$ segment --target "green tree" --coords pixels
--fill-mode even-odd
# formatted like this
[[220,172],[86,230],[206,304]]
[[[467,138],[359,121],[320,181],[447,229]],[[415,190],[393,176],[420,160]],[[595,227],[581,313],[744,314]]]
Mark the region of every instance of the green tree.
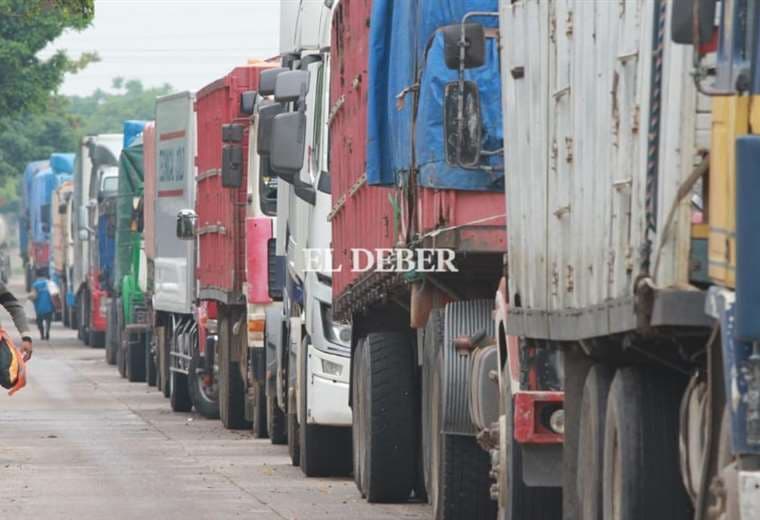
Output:
[[79,135],[93,135],[107,133],[120,133],[124,120],[152,120],[154,116],[156,98],[169,94],[174,90],[167,84],[157,87],[145,87],[140,80],[124,80],[118,77],[113,84],[116,91],[112,93],[107,93],[101,90],[96,90],[91,96],[73,96],[68,99],[67,113],[81,126],[78,130]]
[[94,14],[94,0],[0,0],[0,114],[5,118],[29,111],[40,110],[48,106],[48,98],[59,86],[65,73],[78,70],[97,58],[92,54],[86,54],[76,62],[69,59],[64,52],[58,52],[46,60],[42,60],[36,55],[49,43],[59,36],[66,28],[81,30],[91,22]]
[[14,203],[20,179],[26,163],[35,160],[44,159],[54,152],[76,152],[82,136],[109,133],[121,133],[124,119],[149,120],[154,118],[155,98],[172,93],[172,87],[167,84],[160,87],[146,87],[138,80],[119,81],[119,90],[110,94],[98,88],[91,96],[67,96],[53,95],[45,105],[45,109],[26,113],[12,118],[0,119],[0,206]]

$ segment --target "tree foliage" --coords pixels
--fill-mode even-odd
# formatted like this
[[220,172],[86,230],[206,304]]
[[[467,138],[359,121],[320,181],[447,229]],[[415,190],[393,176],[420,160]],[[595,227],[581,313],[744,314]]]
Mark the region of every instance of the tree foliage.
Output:
[[89,53],[76,61],[70,60],[64,52],[58,52],[46,60],[40,59],[37,54],[66,29],[83,30],[91,21],[94,14],[94,0],[0,0],[0,114],[4,117],[46,107],[48,98],[59,86],[65,73],[86,66],[95,56]]
[[11,193],[15,193],[25,165],[30,161],[44,159],[54,152],[76,152],[82,136],[108,133],[121,133],[123,121],[128,119],[145,120],[154,119],[155,98],[172,93],[172,88],[168,85],[148,89],[138,80],[122,80],[118,77],[113,84],[121,87],[110,94],[98,89],[92,95],[67,97],[55,94],[45,105],[45,110],[29,112],[12,118],[0,119],[0,203],[12,201]]
[[172,92],[171,86],[167,84],[160,87],[147,88],[138,80],[125,80],[121,78],[115,78],[112,86],[115,92],[109,93],[102,90],[96,90],[92,95],[84,97],[76,96],[68,98],[68,112],[81,123],[81,135],[93,135],[105,133],[120,133],[123,121],[128,119],[149,120],[154,118],[155,99],[160,96],[166,95]]

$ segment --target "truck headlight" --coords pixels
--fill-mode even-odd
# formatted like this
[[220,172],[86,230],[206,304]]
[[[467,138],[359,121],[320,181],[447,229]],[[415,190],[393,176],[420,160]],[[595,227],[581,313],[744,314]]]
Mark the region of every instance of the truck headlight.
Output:
[[100,300],[99,311],[102,316],[107,316],[109,312],[109,309],[111,301],[110,298],[104,297],[103,296]]
[[549,421],[550,427],[552,431],[558,434],[564,434],[565,428],[565,424],[564,409],[558,409],[553,412],[550,416]]
[[327,339],[335,343],[338,343],[344,345],[350,345],[351,339],[351,327],[350,325],[333,321],[332,316],[332,306],[325,304],[321,304],[321,307],[324,333]]
[[324,359],[321,360],[322,366],[322,371],[326,374],[332,376],[341,376],[343,368],[340,364]]

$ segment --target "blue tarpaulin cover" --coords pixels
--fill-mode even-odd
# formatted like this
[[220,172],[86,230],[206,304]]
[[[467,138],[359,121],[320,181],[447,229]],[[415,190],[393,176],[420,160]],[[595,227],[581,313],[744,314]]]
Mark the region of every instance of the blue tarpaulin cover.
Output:
[[50,167],[55,174],[72,174],[75,158],[75,154],[63,153],[53,153],[50,157]]
[[33,180],[36,174],[43,170],[48,169],[49,165],[48,160],[36,161],[28,163],[25,169],[23,177],[22,194],[22,221],[19,226],[19,242],[21,254],[25,255],[28,249],[29,237],[29,229],[31,225],[31,203],[30,199],[33,188]]
[[[498,12],[498,0],[374,0],[371,20],[369,60],[367,179],[370,185],[394,185],[403,183],[415,160],[420,173],[418,182],[425,187],[469,190],[498,191],[503,190],[503,172],[471,171],[448,165],[445,159],[443,127],[444,111],[443,101],[445,84],[457,80],[457,71],[448,69],[445,64],[443,35],[437,30],[444,26],[459,23],[466,14],[473,11]],[[466,79],[477,82],[480,92],[484,150],[502,149],[503,136],[498,43],[489,37],[485,66],[466,71]],[[471,20],[492,28],[498,25],[497,17],[478,17]],[[413,87],[419,80],[419,102],[415,113]],[[495,156],[489,164],[493,166],[503,166],[503,157]]]
[[[72,178],[71,173],[65,173],[68,168],[70,172],[73,167],[74,154],[52,154],[50,160],[50,167],[39,172],[32,178],[32,188],[29,198],[32,238],[33,242],[42,242],[50,240],[50,225],[52,221],[51,207],[52,195],[60,184]],[[43,213],[47,213],[48,230],[43,229]],[[52,168],[59,168],[59,174]]]
[[133,142],[134,139],[142,133],[147,121],[131,120],[125,120],[123,123],[123,138],[124,136],[123,147],[125,148],[129,147]]

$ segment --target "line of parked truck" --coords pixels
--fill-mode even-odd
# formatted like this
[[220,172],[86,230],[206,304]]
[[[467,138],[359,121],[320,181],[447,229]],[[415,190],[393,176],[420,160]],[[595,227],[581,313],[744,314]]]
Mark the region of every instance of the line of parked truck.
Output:
[[[130,379],[157,385],[176,411],[191,411],[287,446],[291,459],[307,476],[352,475],[362,495],[372,502],[428,500],[437,519],[752,519],[760,517],[760,280],[757,199],[760,195],[760,74],[760,6],[756,0],[631,0],[590,2],[523,0],[306,0],[282,3],[281,56],[241,66],[199,90],[158,98],[153,122],[126,121],[123,135],[87,136],[77,154],[30,163],[25,173],[22,251],[30,274],[47,265],[65,294],[64,320]],[[426,270],[425,251],[450,255],[456,269]],[[387,261],[368,266],[356,252],[380,252]]]

